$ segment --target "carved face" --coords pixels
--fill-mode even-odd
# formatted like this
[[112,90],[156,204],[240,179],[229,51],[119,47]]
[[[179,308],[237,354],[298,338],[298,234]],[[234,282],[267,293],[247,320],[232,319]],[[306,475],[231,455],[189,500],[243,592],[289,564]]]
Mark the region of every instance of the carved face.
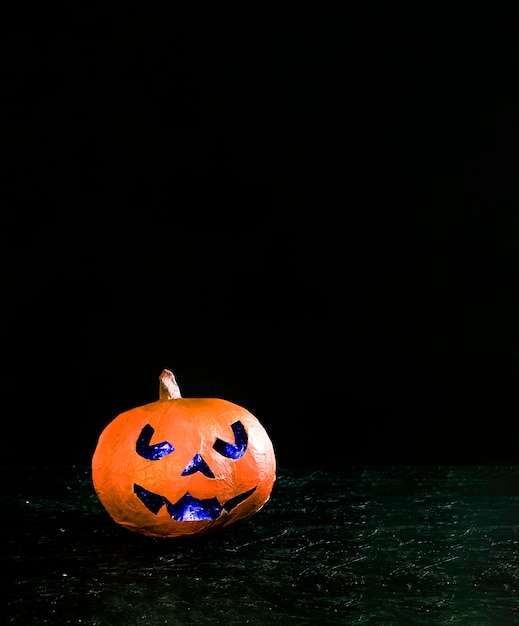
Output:
[[242,407],[221,399],[199,399],[180,398],[158,401],[123,413],[110,423],[101,434],[92,462],[93,483],[100,501],[114,520],[128,529],[156,536],[182,536],[211,532],[237,521],[249,518],[261,508],[269,498],[275,479],[275,459],[272,444],[265,430],[256,418]]

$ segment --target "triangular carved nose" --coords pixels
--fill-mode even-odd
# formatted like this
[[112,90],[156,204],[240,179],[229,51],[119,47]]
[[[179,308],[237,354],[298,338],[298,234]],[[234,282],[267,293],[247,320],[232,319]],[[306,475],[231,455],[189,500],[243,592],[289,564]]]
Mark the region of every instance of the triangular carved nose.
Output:
[[214,478],[214,474],[198,451],[193,458],[188,464],[181,474],[183,476],[193,474],[199,471],[206,476],[210,478]]

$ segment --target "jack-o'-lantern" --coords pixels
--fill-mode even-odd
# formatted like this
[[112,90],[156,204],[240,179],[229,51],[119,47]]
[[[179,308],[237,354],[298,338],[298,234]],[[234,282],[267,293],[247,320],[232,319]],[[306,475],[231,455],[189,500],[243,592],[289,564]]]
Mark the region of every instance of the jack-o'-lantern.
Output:
[[168,537],[192,536],[219,530],[235,522],[249,518],[262,508],[269,498],[276,478],[276,462],[272,443],[266,431],[257,418],[244,408],[226,400],[215,398],[183,398],[172,372],[164,370],[160,377],[159,400],[121,413],[101,432],[92,460],[92,474],[93,484],[100,501],[113,520],[130,530],[153,536]]

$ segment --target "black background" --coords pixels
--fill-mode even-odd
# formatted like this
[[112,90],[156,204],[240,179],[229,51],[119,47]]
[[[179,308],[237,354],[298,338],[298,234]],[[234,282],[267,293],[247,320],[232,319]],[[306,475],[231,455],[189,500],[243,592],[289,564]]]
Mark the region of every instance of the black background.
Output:
[[518,315],[517,273],[516,42],[509,17],[484,3],[467,5],[318,2],[283,6],[269,1],[228,6],[178,2],[168,7],[129,7],[120,3],[67,3],[65,7],[41,5],[8,18],[3,56],[4,113],[2,187],[2,453],[7,464],[88,464],[101,429],[121,411],[156,400],[161,369],[174,370],[184,396],[218,396],[248,407],[263,423],[273,439],[280,464],[324,466],[357,463],[517,463]]

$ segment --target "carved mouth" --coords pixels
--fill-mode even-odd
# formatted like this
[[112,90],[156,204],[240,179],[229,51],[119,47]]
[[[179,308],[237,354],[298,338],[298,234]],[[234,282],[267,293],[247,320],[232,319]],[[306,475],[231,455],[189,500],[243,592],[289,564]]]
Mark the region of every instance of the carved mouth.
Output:
[[249,497],[257,488],[257,486],[236,496],[228,500],[224,504],[220,504],[217,498],[199,499],[194,497],[187,493],[176,502],[172,503],[165,497],[154,493],[134,483],[134,492],[142,503],[156,516],[164,504],[169,514],[174,521],[187,521],[216,520],[224,511],[228,513],[238,505]]

